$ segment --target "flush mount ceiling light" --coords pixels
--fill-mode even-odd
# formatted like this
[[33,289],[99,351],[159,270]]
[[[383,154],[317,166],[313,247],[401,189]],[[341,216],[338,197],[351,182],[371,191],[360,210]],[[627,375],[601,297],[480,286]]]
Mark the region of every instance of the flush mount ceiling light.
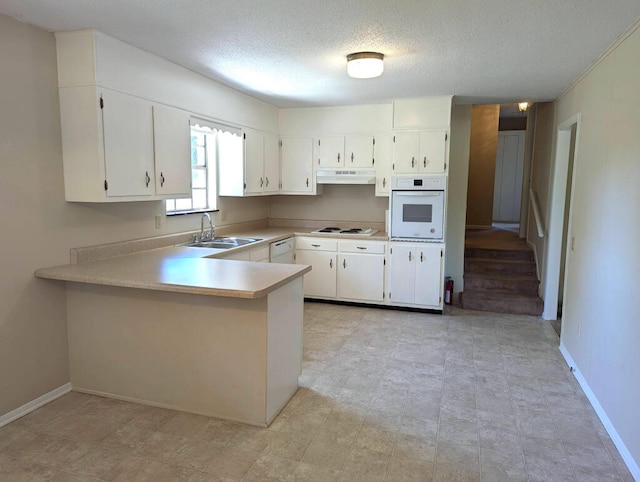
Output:
[[527,102],[522,102],[518,103],[519,112],[525,112],[527,109],[529,105],[529,103]]
[[373,78],[381,75],[384,69],[383,61],[384,55],[380,53],[372,52],[359,52],[347,55],[347,71],[349,76],[355,78]]

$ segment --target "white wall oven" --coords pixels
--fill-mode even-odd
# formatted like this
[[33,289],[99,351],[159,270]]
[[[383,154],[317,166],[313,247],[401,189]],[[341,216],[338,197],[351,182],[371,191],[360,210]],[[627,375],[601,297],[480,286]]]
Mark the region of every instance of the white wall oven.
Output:
[[390,240],[444,242],[444,216],[445,204],[446,176],[399,176],[391,178],[390,217]]

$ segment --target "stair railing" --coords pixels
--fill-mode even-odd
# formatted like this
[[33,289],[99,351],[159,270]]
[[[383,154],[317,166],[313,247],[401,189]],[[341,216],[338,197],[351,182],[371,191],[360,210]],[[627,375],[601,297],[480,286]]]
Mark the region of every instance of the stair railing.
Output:
[[529,192],[530,201],[533,208],[534,215],[538,236],[538,237],[543,238],[544,236],[544,228],[542,223],[542,219],[538,202],[536,194],[531,186]]

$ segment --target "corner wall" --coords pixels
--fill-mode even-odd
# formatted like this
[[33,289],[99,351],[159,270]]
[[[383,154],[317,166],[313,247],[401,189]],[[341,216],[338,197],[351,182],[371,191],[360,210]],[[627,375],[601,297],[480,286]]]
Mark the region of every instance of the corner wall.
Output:
[[495,167],[497,148],[499,117],[500,105],[473,105],[471,120],[471,133],[468,182],[466,225],[472,227],[488,227],[492,226],[493,204],[493,197],[495,178]]
[[464,259],[465,225],[467,210],[467,193],[470,145],[472,105],[453,105],[451,116],[451,132],[449,161],[447,223],[447,237],[445,263],[445,276],[451,276],[454,282],[454,289],[456,293],[464,290]]
[[[0,161],[2,168],[0,179],[0,230],[2,234],[0,295],[0,416],[69,382],[66,324],[66,300],[64,284],[33,278],[33,272],[38,268],[69,263],[69,248],[147,237],[198,229],[199,215],[188,215],[163,218],[163,229],[155,229],[155,214],[165,215],[162,202],[99,204],[68,203],[64,201],[63,174],[57,81],[56,46],[53,34],[0,15],[0,68],[2,72],[2,88],[0,92]],[[220,198],[220,208],[229,214],[224,224],[217,212],[213,221],[220,225],[267,218],[267,207],[263,199],[240,199]],[[228,89],[224,95],[236,96],[240,104],[244,95]],[[245,96],[249,107],[257,101]],[[278,112],[274,107],[273,114],[275,124]]]
[[[533,152],[531,164],[531,182],[530,187],[536,195],[542,219],[543,230],[548,231],[548,224],[550,209],[550,175],[553,165],[553,158],[555,107],[554,103],[537,103],[534,129]],[[537,266],[540,279],[544,281],[544,266],[546,238],[538,236],[535,218],[532,205],[529,201],[529,196],[527,192],[527,200],[529,207],[527,234],[526,238],[529,245],[533,247],[536,254]],[[540,284],[540,293],[544,293],[544,283]]]
[[556,126],[580,112],[581,120],[575,156],[573,200],[569,237],[575,240],[573,249],[568,253],[561,342],[561,350],[576,369],[576,375],[599,412],[636,480],[640,480],[640,418],[637,411],[640,406],[640,305],[637,300],[640,290],[640,188],[640,63],[640,24],[636,24],[636,29],[566,93],[557,100]]

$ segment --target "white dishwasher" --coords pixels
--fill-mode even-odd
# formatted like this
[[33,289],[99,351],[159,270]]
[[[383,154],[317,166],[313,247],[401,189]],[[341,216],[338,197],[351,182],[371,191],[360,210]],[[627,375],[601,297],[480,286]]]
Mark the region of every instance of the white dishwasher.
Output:
[[281,263],[294,264],[294,238],[290,237],[270,244],[270,263]]

